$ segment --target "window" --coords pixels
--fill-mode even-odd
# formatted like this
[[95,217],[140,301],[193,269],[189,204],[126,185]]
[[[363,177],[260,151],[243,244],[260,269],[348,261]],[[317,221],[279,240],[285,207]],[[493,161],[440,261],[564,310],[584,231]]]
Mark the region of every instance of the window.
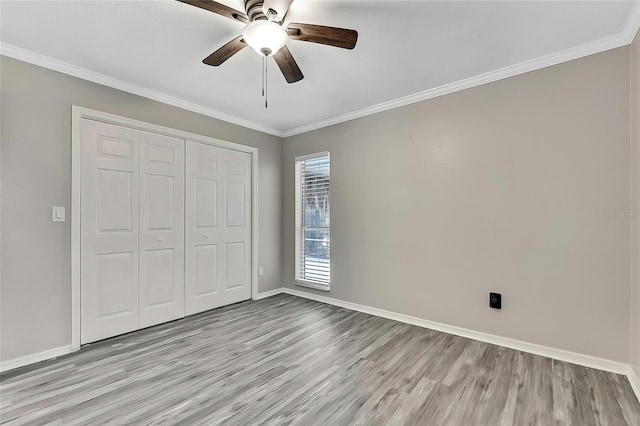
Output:
[[330,159],[328,151],[296,158],[295,169],[295,189],[296,193],[295,202],[296,213],[295,272],[295,279],[299,284],[321,289],[328,290],[330,283]]

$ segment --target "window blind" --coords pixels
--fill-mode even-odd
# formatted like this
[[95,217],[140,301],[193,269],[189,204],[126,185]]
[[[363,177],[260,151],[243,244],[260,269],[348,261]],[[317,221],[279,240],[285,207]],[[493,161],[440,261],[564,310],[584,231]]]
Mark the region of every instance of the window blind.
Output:
[[328,152],[296,158],[295,170],[296,212],[296,280],[302,282],[328,287],[330,283],[330,158]]

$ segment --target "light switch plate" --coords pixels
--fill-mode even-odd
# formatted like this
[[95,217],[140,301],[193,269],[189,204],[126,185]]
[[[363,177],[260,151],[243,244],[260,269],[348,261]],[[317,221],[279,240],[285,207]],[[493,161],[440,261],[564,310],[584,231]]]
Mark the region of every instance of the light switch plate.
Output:
[[262,266],[261,265],[258,269],[258,274],[259,276],[263,276],[264,275],[264,271]]
[[65,222],[66,218],[65,217],[65,207],[58,207],[54,206],[52,209],[52,221],[55,222]]

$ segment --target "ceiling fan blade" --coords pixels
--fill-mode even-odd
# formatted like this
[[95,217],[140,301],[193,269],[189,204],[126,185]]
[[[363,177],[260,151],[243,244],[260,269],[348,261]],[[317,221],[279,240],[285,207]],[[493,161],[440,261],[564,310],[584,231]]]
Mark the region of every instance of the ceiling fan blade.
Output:
[[244,13],[232,8],[225,5],[212,0],[177,0],[177,1],[210,11],[212,12],[226,17],[243,23],[247,23],[249,21],[248,16]]
[[276,63],[282,72],[285,78],[288,83],[294,83],[303,79],[304,77],[294,58],[289,50],[285,44],[273,57]]
[[219,66],[227,60],[232,56],[248,45],[243,41],[243,36],[239,36],[226,44],[214,52],[202,61],[204,64],[214,66]]
[[353,49],[356,44],[358,36],[357,31],[353,30],[317,25],[298,23],[290,23],[287,28],[290,38],[294,40],[298,40],[328,45],[348,49]]
[[288,11],[293,0],[264,0],[263,5],[263,12],[267,17],[269,16],[268,12],[270,9],[276,12],[275,21],[282,22],[285,18]]

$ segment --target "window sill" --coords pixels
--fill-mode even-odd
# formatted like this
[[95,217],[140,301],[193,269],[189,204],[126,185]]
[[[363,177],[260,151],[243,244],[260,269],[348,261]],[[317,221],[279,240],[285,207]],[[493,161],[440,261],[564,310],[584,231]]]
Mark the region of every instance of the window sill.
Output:
[[295,285],[303,287],[305,287],[328,292],[330,291],[330,286],[328,285],[323,285],[307,281],[301,280],[296,280]]

